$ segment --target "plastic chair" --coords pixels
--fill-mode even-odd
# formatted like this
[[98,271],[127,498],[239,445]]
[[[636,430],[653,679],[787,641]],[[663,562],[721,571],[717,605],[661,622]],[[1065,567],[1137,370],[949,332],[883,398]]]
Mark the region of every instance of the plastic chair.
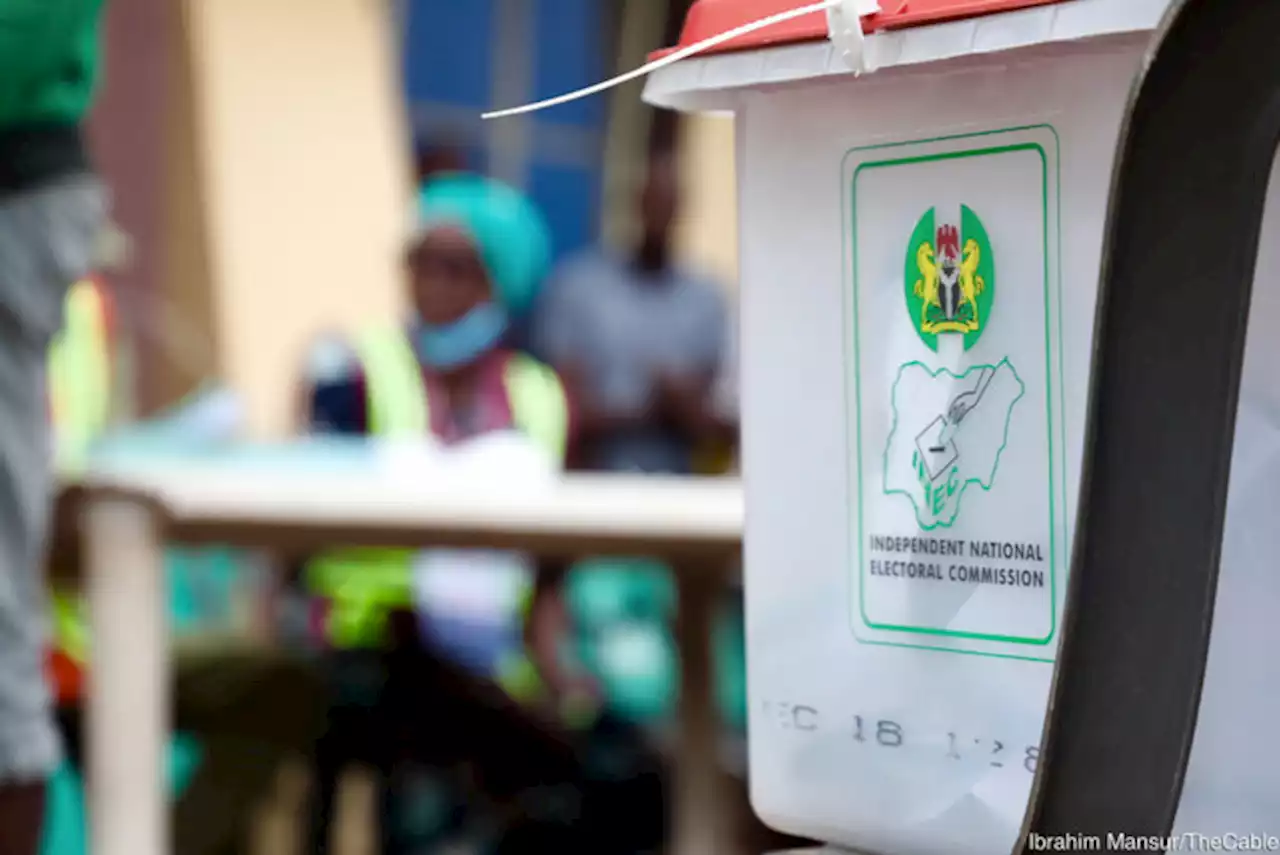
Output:
[[679,670],[678,655],[669,629],[677,598],[669,570],[661,563],[645,559],[592,559],[573,567],[566,582],[566,599],[579,631],[577,642],[578,654],[589,671],[600,681],[610,707],[620,716],[638,723],[651,723],[668,717],[674,706]]
[[170,604],[172,624],[177,635],[212,629],[229,629],[234,618],[234,610],[238,587],[247,580],[243,556],[234,550],[213,548],[197,549],[170,548],[165,552],[170,589]]
[[[678,695],[680,667],[678,653],[670,625],[677,605],[676,587],[669,567],[652,559],[594,559],[580,563],[572,570],[567,581],[567,602],[579,628],[578,651],[586,666],[602,684],[609,704],[618,714],[634,722],[646,724],[661,722],[672,715]],[[745,649],[741,603],[733,602],[721,614],[714,629],[713,646],[716,665],[716,695],[723,720],[735,729],[746,728]]]
[[713,648],[716,666],[716,696],[722,719],[726,725],[738,732],[745,732],[747,719],[746,656],[744,603],[738,594],[734,599],[726,603],[714,629]]

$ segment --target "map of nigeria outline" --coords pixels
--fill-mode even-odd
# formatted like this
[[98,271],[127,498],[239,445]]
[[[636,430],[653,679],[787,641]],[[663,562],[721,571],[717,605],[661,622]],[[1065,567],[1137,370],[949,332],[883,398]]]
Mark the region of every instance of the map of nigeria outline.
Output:
[[974,365],[958,375],[945,368],[934,371],[916,360],[902,365],[891,388],[890,403],[894,416],[884,453],[883,488],[884,495],[902,494],[911,501],[919,527],[926,531],[953,525],[959,516],[963,494],[972,483],[988,491],[994,486],[1000,458],[1006,446],[1014,408],[1027,389],[1007,357],[995,365]]

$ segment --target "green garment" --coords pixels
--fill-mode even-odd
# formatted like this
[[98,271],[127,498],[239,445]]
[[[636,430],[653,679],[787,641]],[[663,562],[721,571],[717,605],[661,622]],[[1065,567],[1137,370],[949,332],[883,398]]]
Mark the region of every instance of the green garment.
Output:
[[78,124],[90,107],[97,84],[100,67],[99,27],[105,0],[0,0],[0,129],[47,124]]

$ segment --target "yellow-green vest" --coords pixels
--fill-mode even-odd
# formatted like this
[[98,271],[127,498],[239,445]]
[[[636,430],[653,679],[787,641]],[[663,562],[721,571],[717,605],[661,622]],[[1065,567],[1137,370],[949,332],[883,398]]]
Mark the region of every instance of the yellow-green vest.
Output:
[[[413,607],[412,566],[415,550],[372,548],[350,548],[325,554],[310,561],[306,571],[307,587],[330,602],[326,631],[330,643],[337,648],[373,647],[383,642],[388,614],[395,609]],[[430,400],[417,356],[403,331],[393,328],[372,330],[359,337],[355,346],[364,373],[370,434],[379,437],[422,436],[430,432]],[[569,413],[563,388],[555,371],[526,355],[512,355],[506,366],[505,384],[515,425],[560,461],[565,457]],[[525,664],[511,663],[507,682],[529,684],[531,677]]]
[[[48,356],[47,387],[53,442],[55,472],[62,478],[73,478],[80,474],[86,462],[90,446],[108,427],[112,389],[112,370],[111,311],[109,297],[103,286],[94,279],[86,278],[70,287],[64,303],[64,325],[51,343]],[[75,593],[53,592],[54,646],[52,653],[52,676],[59,697],[68,700],[78,695],[87,656],[87,628],[81,598]]]
[[110,311],[107,295],[94,279],[83,279],[69,289],[64,305],[64,325],[50,345],[48,369],[48,392],[54,439],[55,467],[60,476],[69,477],[79,474],[87,458],[89,447],[106,429],[110,415],[112,362],[111,358]]

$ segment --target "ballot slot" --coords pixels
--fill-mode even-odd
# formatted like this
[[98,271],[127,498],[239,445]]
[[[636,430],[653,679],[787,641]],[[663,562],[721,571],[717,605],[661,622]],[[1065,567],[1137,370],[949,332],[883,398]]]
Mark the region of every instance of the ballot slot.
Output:
[[1174,846],[1183,850],[1266,851],[1280,846],[1273,822],[1280,804],[1280,779],[1274,761],[1280,749],[1273,725],[1280,708],[1273,657],[1280,592],[1273,559],[1279,540],[1265,486],[1280,473],[1273,324],[1280,320],[1280,298],[1267,275],[1280,253],[1274,168],[1280,132],[1280,55],[1266,47],[1280,23],[1280,6],[1239,0],[1187,0],[1174,8],[1148,61],[1127,118],[1114,181],[1092,373],[1087,440],[1066,627],[1025,852],[1069,844],[1098,851]]

